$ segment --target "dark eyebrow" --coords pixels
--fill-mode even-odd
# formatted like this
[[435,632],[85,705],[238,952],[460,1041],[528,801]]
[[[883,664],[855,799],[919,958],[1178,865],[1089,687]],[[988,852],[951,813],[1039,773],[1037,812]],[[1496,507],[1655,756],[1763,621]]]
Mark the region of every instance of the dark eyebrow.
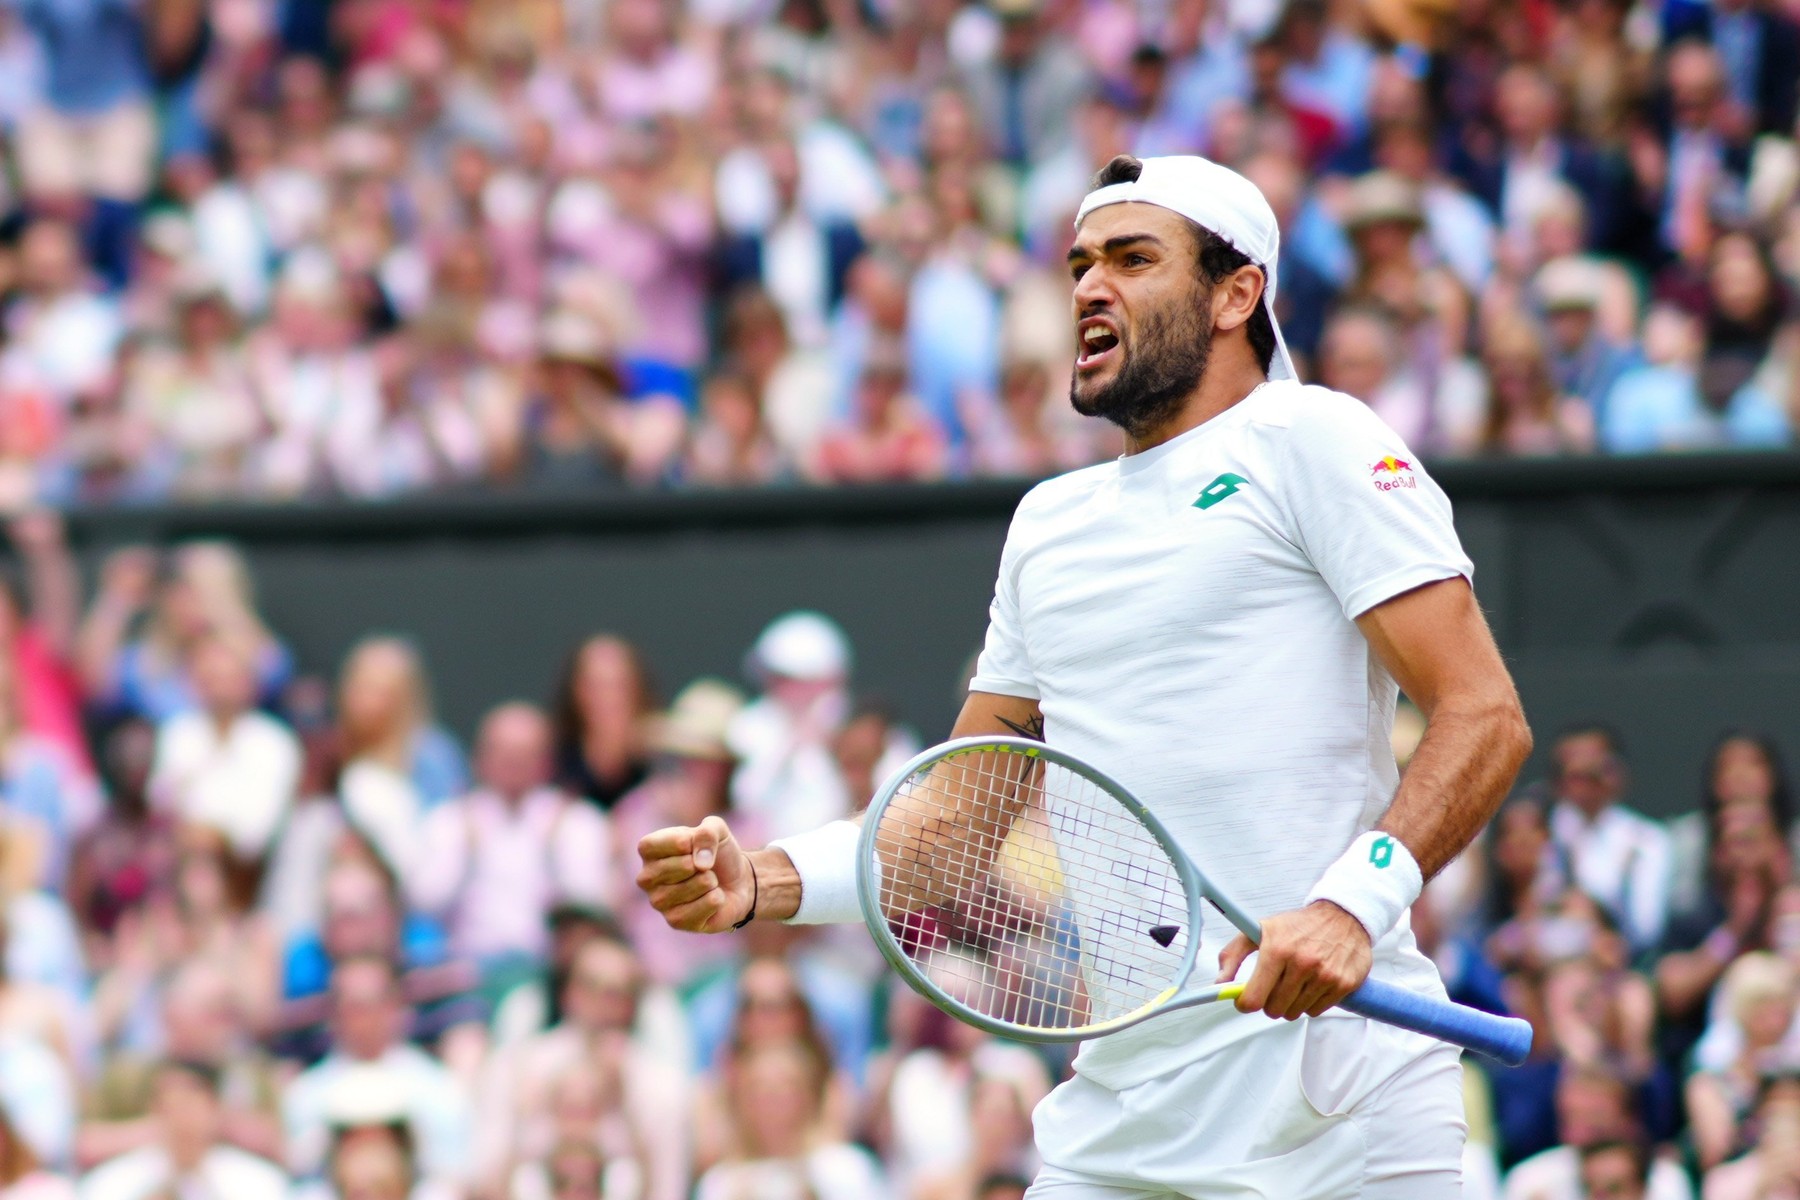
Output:
[[[1133,245],[1141,243],[1149,243],[1160,249],[1166,249],[1165,243],[1154,235],[1147,233],[1134,233],[1111,237],[1101,244],[1100,251],[1104,254],[1111,254]],[[1070,263],[1093,256],[1090,251],[1078,245],[1071,247],[1067,255],[1067,259]]]

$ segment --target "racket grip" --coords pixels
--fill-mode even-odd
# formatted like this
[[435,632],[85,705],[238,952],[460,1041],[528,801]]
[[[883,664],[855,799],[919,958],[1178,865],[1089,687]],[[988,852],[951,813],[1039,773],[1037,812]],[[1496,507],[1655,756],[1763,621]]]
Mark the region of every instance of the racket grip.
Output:
[[1461,1046],[1512,1067],[1523,1063],[1532,1048],[1533,1029],[1524,1019],[1496,1015],[1438,998],[1425,996],[1388,983],[1370,979],[1338,1005],[1347,1011]]

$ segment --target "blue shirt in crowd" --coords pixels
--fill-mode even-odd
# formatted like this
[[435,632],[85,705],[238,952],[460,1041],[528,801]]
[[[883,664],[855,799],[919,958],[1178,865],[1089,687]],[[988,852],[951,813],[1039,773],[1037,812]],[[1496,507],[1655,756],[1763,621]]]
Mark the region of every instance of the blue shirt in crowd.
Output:
[[142,29],[135,0],[14,0],[24,21],[38,35],[43,45],[46,65],[46,98],[55,110],[71,116],[94,115],[147,96],[152,88]]

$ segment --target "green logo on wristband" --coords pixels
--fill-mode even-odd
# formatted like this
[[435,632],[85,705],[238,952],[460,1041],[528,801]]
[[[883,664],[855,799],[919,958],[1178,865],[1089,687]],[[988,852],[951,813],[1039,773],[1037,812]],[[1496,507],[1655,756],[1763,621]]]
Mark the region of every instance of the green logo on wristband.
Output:
[[1380,870],[1388,867],[1392,861],[1394,849],[1394,839],[1390,836],[1382,836],[1372,843],[1369,860],[1373,866]]

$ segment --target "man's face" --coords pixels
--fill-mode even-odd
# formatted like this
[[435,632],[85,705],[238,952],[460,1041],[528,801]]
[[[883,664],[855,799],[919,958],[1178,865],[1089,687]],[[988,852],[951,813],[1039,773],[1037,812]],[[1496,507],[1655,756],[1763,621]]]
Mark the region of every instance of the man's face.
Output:
[[400,1039],[404,1011],[399,995],[398,984],[392,973],[371,962],[354,962],[338,969],[332,982],[333,1006],[333,1031],[340,1048],[354,1058],[365,1061],[378,1058]]
[[1581,1165],[1583,1200],[1643,1200],[1645,1191],[1633,1154],[1622,1146],[1597,1152],[1585,1158]]
[[509,705],[490,715],[484,724],[477,751],[477,773],[485,786],[506,797],[520,796],[548,782],[551,772],[551,737],[548,723],[538,711],[519,705]]
[[1630,1128],[1631,1119],[1623,1086],[1606,1080],[1570,1076],[1561,1081],[1555,1093],[1554,1101],[1560,1139],[1567,1145],[1580,1146],[1623,1135]]
[[221,1114],[218,1098],[205,1081],[183,1069],[164,1069],[158,1076],[153,1087],[152,1111],[162,1127],[170,1151],[176,1159],[191,1162],[198,1159],[218,1139]]
[[1084,220],[1070,252],[1077,356],[1071,382],[1071,402],[1079,414],[1104,418],[1137,437],[1172,417],[1198,384],[1208,362],[1212,339],[1211,288],[1199,276],[1192,227],[1179,215],[1151,204],[1125,203],[1098,208]]
[[1604,737],[1597,734],[1580,734],[1563,739],[1556,748],[1557,788],[1560,796],[1585,811],[1595,813],[1618,797],[1623,783],[1621,766]]

